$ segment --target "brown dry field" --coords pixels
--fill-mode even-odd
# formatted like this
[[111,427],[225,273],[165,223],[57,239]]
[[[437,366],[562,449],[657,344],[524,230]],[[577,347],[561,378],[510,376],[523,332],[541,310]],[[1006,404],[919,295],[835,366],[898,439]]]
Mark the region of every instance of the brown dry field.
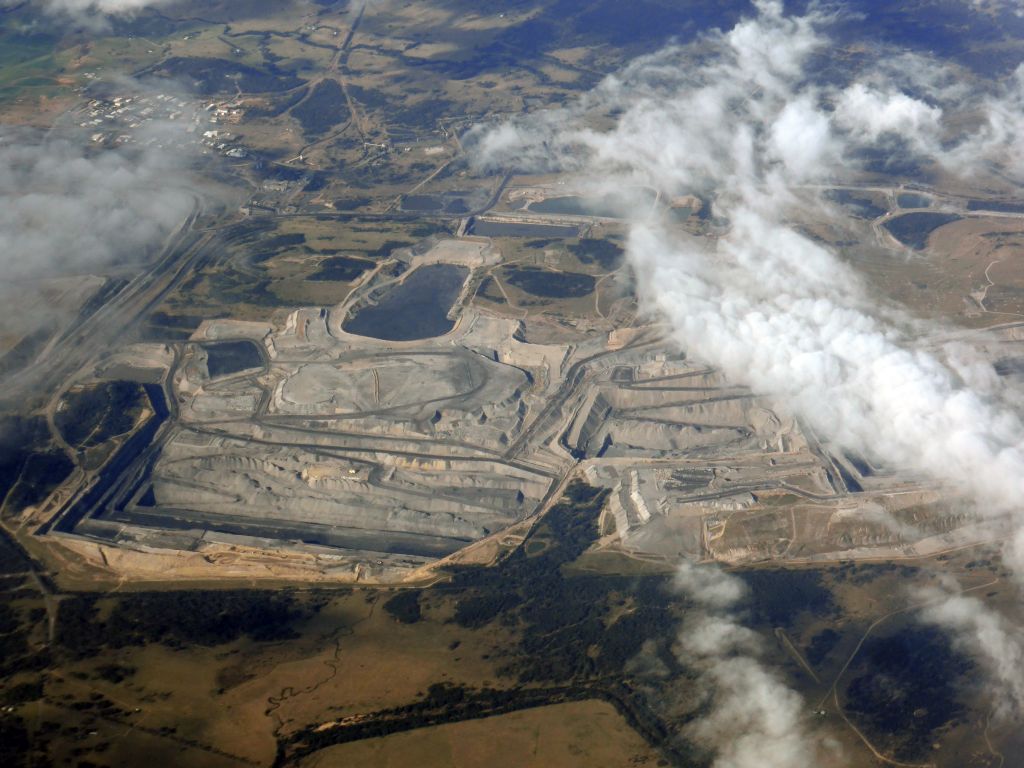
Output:
[[[498,676],[494,657],[508,640],[501,629],[467,630],[444,622],[445,608],[426,608],[432,620],[404,626],[381,610],[387,593],[360,591],[336,597],[300,629],[300,638],[276,643],[256,643],[244,639],[223,646],[172,648],[153,643],[140,648],[108,649],[92,659],[69,663],[50,676],[46,689],[48,698],[73,702],[99,693],[129,713],[130,724],[100,721],[94,741],[118,744],[125,755],[147,753],[159,739],[166,754],[204,755],[211,765],[238,764],[239,759],[269,765],[275,757],[275,734],[350,715],[402,705],[419,699],[431,683],[444,682],[475,687],[504,687],[512,683]],[[113,683],[96,676],[95,669],[112,663],[138,670],[124,682]],[[40,719],[69,721],[68,714],[39,712]],[[73,744],[80,749],[92,742]]]
[[[270,765],[275,755],[275,734],[286,735],[303,727],[418,701],[431,683],[443,682],[474,687],[511,687],[515,681],[498,675],[503,649],[516,646],[512,634],[497,623],[474,631],[451,624],[452,602],[443,590],[422,593],[423,620],[411,625],[398,623],[381,608],[391,593],[377,589],[334,593],[317,615],[296,626],[298,638],[263,644],[244,639],[219,646],[174,648],[159,644],[101,651],[95,658],[65,662],[46,676],[46,702],[31,705],[22,713],[30,723],[58,722],[74,736],[53,740],[55,764],[74,764],[79,758],[109,765],[137,765],[141,754],[156,765]],[[857,735],[845,725],[830,690],[837,680],[841,696],[851,678],[842,668],[870,627],[874,634],[889,632],[914,619],[912,586],[937,585],[940,572],[951,574],[975,596],[1010,616],[1019,614],[1019,594],[993,562],[996,551],[977,547],[921,561],[909,561],[913,573],[895,567],[807,569],[821,573],[837,604],[834,615],[808,615],[786,630],[796,649],[807,649],[816,633],[829,627],[841,633],[840,643],[808,674],[784,644],[772,642],[770,628],[765,630],[767,662],[803,695],[809,709],[822,705],[826,715],[807,721],[839,739],[852,767],[873,765]],[[553,706],[480,720],[434,727],[333,747],[309,757],[304,766],[521,766],[600,766],[657,765],[656,756],[608,705],[593,701]],[[971,702],[970,715],[943,731],[936,758],[941,768],[977,763],[956,762],[983,743],[985,701]],[[96,716],[95,710],[77,711],[73,705],[100,694],[128,713],[117,721]],[[630,573],[622,564],[584,556],[571,571]],[[135,668],[135,673],[117,684],[96,673],[110,664]],[[994,726],[989,732],[995,744],[1005,744],[1014,734]]]
[[[844,667],[862,639],[885,636],[902,628],[921,626],[919,608],[928,602],[916,589],[939,586],[943,577],[953,575],[965,592],[1006,616],[1020,615],[1019,591],[1005,579],[1006,574],[998,564],[998,547],[984,546],[969,548],[935,557],[904,562],[913,572],[886,564],[869,579],[870,568],[841,577],[834,569],[826,569],[839,611],[832,617],[805,621],[790,629],[789,636],[796,647],[805,650],[816,633],[829,627],[840,632],[840,641],[813,670],[816,680],[804,670],[781,642],[772,648],[768,658],[784,671],[788,682],[804,697],[809,709],[823,708],[821,720],[842,743],[851,766],[876,766],[884,764],[872,758],[862,739],[844,722],[847,688],[854,676]],[[966,765],[994,767],[993,756],[1012,734],[992,728],[988,734],[996,749],[988,750],[984,736],[987,725],[984,714],[991,709],[993,691],[981,689],[968,695],[966,714],[943,727],[934,740],[933,768],[960,768]],[[873,745],[885,756],[883,745]]]
[[[950,322],[969,327],[978,328],[1024,319],[1024,262],[1018,257],[1024,242],[1024,219],[973,217],[941,226],[930,235],[928,250],[908,256],[893,252],[879,253],[873,257],[858,259],[854,265],[864,273],[869,284],[888,298],[906,307],[917,317]],[[970,294],[984,290],[989,281],[985,277],[985,270],[992,264],[989,275],[992,281],[983,309]]]
[[330,747],[311,756],[301,764],[305,768],[336,768],[359,765],[376,768],[539,768],[624,768],[628,766],[656,766],[660,758],[607,702],[589,700],[542,707],[488,718],[438,726]]

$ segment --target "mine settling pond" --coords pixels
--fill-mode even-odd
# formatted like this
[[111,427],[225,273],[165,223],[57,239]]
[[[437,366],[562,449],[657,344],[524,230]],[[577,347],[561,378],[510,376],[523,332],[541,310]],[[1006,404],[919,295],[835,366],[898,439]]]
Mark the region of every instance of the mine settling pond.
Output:
[[529,204],[529,211],[548,214],[583,216],[594,216],[612,218],[628,218],[631,208],[651,208],[657,199],[657,193],[653,190],[645,188],[636,188],[616,194],[593,198],[578,196],[562,196],[546,198]]
[[448,313],[458,297],[469,272],[466,267],[448,264],[434,264],[417,268],[402,282],[389,289],[376,303],[362,307],[342,325],[343,330],[350,333],[390,341],[411,341],[439,336],[451,332],[455,322],[448,318]]
[[244,370],[263,367],[263,359],[255,343],[248,340],[232,340],[207,344],[203,345],[207,353],[207,367],[209,374],[212,378],[237,373]]
[[468,230],[469,234],[487,237],[501,237],[568,238],[577,236],[579,232],[578,226],[523,223],[482,220],[473,220]]

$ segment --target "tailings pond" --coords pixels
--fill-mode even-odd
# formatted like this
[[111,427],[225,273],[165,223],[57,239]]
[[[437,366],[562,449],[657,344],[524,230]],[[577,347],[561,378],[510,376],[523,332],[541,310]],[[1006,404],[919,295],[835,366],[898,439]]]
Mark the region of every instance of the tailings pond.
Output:
[[578,227],[573,226],[502,222],[485,220],[474,220],[469,229],[469,234],[487,237],[529,237],[568,238],[575,237],[578,233]]
[[916,250],[924,249],[932,232],[942,226],[961,219],[957,214],[933,212],[911,212],[889,220],[883,226],[898,240],[903,244]]
[[594,198],[579,196],[565,196],[548,198],[529,204],[529,211],[541,213],[561,215],[594,216],[609,218],[627,218],[631,209],[643,207],[650,208],[658,197],[653,190],[644,188],[632,191],[628,196],[622,193]]
[[593,292],[597,280],[592,276],[578,273],[560,272],[525,266],[504,269],[505,280],[521,290],[532,295],[547,298],[578,298]]
[[1024,213],[1024,203],[1008,201],[970,200],[967,205],[967,209],[971,211],[987,211],[1009,213]]
[[207,369],[211,378],[237,373],[245,370],[263,367],[263,358],[258,348],[254,342],[249,340],[233,340],[202,345],[207,353]]
[[926,208],[930,207],[932,202],[932,198],[926,195],[915,193],[902,193],[897,196],[897,202],[900,207],[905,209]]
[[376,303],[359,308],[354,315],[343,323],[342,328],[349,333],[392,341],[408,341],[434,337],[448,333],[454,326],[454,321],[448,318],[448,313],[456,300],[469,273],[467,268],[449,264],[435,264],[417,268],[401,283],[390,288]]

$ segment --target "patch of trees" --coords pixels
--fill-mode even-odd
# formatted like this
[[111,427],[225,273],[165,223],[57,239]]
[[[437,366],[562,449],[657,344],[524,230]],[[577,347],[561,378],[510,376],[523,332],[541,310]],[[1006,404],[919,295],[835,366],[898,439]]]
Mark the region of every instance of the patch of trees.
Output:
[[[677,620],[665,597],[663,576],[642,578],[565,576],[561,567],[577,559],[598,536],[597,523],[607,493],[578,482],[569,487],[565,499],[553,507],[519,549],[495,567],[456,569],[452,585],[462,588],[453,620],[461,626],[475,629],[495,620],[521,629],[519,645],[503,672],[516,675],[522,682],[559,682],[584,680],[597,676],[620,673],[627,661],[636,656],[645,640],[669,638]],[[609,621],[610,607],[627,594],[634,606],[614,621]],[[540,553],[527,555],[537,550],[530,544],[543,543]]]
[[7,510],[17,510],[40,502],[69,475],[74,465],[63,452],[51,447],[49,430],[45,420],[41,417],[14,416],[0,417],[0,505],[6,500]]
[[406,624],[418,623],[422,615],[419,601],[423,590],[403,590],[383,604],[384,610],[399,622]]
[[392,111],[387,114],[387,119],[389,123],[408,127],[430,129],[436,128],[437,121],[458,111],[452,102],[443,99],[434,97],[418,102],[414,105]]
[[856,585],[862,585],[887,575],[898,575],[903,578],[908,579],[915,577],[920,571],[919,567],[902,564],[890,563],[856,563],[852,561],[845,561],[832,573],[837,580],[844,580]]
[[626,663],[636,658],[647,642],[670,676],[684,672],[670,648],[677,620],[676,608],[682,601],[666,599],[666,577],[566,576],[562,567],[576,560],[598,537],[597,522],[608,493],[579,482],[568,487],[565,497],[549,511],[517,550],[493,567],[453,566],[449,585],[416,591],[416,609],[408,592],[394,596],[384,608],[393,615],[416,612],[423,595],[456,596],[453,622],[468,628],[481,628],[494,621],[516,629],[517,640],[508,648],[501,674],[516,676],[522,685],[509,689],[472,689],[445,684],[432,685],[421,699],[403,706],[369,713],[357,722],[320,730],[314,725],[280,741],[276,766],[290,764],[315,751],[334,744],[567,701],[600,698],[613,704],[631,725],[684,764],[699,764],[685,746],[672,743],[673,736],[641,692],[627,684]]
[[233,269],[226,269],[209,276],[208,281],[212,302],[219,304],[247,304],[267,307],[292,306],[295,301],[281,298],[273,291],[274,280],[266,278],[253,281],[252,277]]
[[817,616],[830,615],[837,610],[832,593],[822,582],[822,572],[815,570],[760,569],[741,572],[737,574],[746,584],[749,590],[747,605],[756,622],[776,627],[790,627],[801,613],[807,613]]
[[973,668],[971,662],[952,647],[950,639],[936,627],[912,626],[894,635],[868,638],[852,668],[853,676],[846,690],[846,710],[875,744],[884,745],[885,751],[900,760],[919,760],[929,753],[934,734],[949,722],[964,717],[965,711],[960,694],[966,674]]
[[603,269],[610,270],[618,267],[621,263],[624,253],[624,248],[606,239],[581,238],[578,244],[569,244],[568,249],[582,264],[590,264],[597,262]]
[[253,590],[181,591],[130,594],[115,599],[106,619],[100,619],[99,599],[90,595],[73,595],[61,601],[57,619],[56,642],[75,658],[88,657],[104,647],[113,648],[159,643],[171,647],[184,647],[190,644],[210,646],[231,642],[243,636],[259,641],[278,641],[296,637],[295,624],[310,614],[309,606],[300,604],[289,593],[274,593]]
[[366,206],[372,202],[372,198],[363,196],[340,198],[333,201],[334,209],[340,211],[349,211]]
[[100,666],[96,670],[96,676],[100,679],[116,684],[120,683],[136,674],[137,670],[135,667],[131,666],[116,664],[105,664]]
[[805,655],[809,663],[813,666],[819,665],[827,656],[836,645],[841,637],[840,633],[831,628],[825,628],[813,636],[805,651]]
[[322,191],[329,183],[331,179],[331,175],[322,171],[314,171],[310,176],[304,188],[304,192],[310,193]]
[[448,723],[493,716],[541,706],[585,699],[593,696],[585,690],[566,687],[549,688],[501,689],[486,688],[476,689],[445,683],[431,685],[422,699],[413,703],[376,712],[358,722],[322,729],[315,726],[304,729],[279,744],[275,767],[297,762],[304,756],[333,745]]
[[374,89],[369,89],[354,85],[348,85],[349,92],[352,97],[366,108],[372,110],[382,108],[389,108],[393,106],[393,101],[382,91]]
[[304,81],[294,75],[278,71],[272,72],[247,65],[240,62],[216,58],[200,57],[172,57],[161,63],[159,69],[173,77],[181,78],[190,81],[195,90],[202,95],[209,95],[220,92],[235,93],[237,88],[246,93],[263,93],[289,90],[303,85]]
[[28,643],[29,633],[25,628],[8,635],[0,636],[0,677],[5,677],[16,673],[39,672],[48,668],[52,661],[52,656],[47,649],[34,650]]
[[[16,673],[40,671],[50,664],[50,655],[47,649],[34,649],[29,642],[32,627],[46,616],[35,609],[29,610],[19,609],[14,601],[25,600],[25,592],[3,591],[0,595],[0,678]],[[4,532],[0,532],[0,567],[9,573],[29,570],[32,566],[28,558]]]
[[64,397],[64,407],[54,415],[55,424],[69,444],[78,448],[86,448],[100,445],[113,437],[130,431],[146,398],[141,386],[135,382],[123,381],[113,381],[71,392]]
[[11,605],[7,603],[0,603],[0,634],[8,634],[15,631],[20,627],[21,623],[18,611]]
[[253,255],[251,259],[252,263],[257,264],[267,261],[287,249],[304,244],[306,240],[305,235],[301,233],[294,233],[274,236],[259,244],[259,252]]
[[364,259],[341,256],[332,256],[319,263],[316,271],[306,279],[313,281],[336,281],[349,282],[355,279],[374,266],[373,262]]
[[335,79],[325,79],[316,85],[308,97],[291,109],[291,115],[299,121],[305,134],[309,137],[319,136],[335,126],[349,119],[350,114],[342,87]]
[[15,715],[5,713],[0,719],[0,764],[13,768],[23,766],[50,764],[48,760],[44,762],[35,762],[43,757],[33,752],[31,740],[23,719]]
[[495,303],[502,304],[508,303],[501,293],[492,276],[487,276],[479,285],[476,295]]
[[15,543],[5,531],[0,531],[0,574],[9,574],[22,573],[31,569],[31,562],[19,545]]
[[475,629],[486,625],[501,615],[511,611],[523,602],[522,596],[516,592],[496,593],[490,589],[480,593],[461,598],[457,604],[454,617],[454,621],[463,627]]
[[[449,224],[442,221],[422,221],[412,225],[408,229],[409,234],[415,237],[425,238],[434,235],[449,235],[454,233],[454,228]],[[447,211],[452,213],[455,211]]]
[[5,689],[0,696],[0,701],[6,706],[16,706],[39,700],[43,697],[43,683],[40,679],[35,681],[18,683]]

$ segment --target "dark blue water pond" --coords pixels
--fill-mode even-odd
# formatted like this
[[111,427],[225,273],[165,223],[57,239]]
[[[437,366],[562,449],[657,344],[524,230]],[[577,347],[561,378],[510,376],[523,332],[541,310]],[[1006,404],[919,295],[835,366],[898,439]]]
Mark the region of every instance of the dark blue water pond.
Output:
[[932,200],[930,196],[914,193],[902,193],[897,196],[897,203],[902,208],[926,208],[930,207]]
[[436,264],[417,268],[401,283],[391,288],[376,304],[363,307],[342,324],[343,330],[354,334],[392,341],[408,341],[434,337],[450,332],[455,324],[447,314],[458,297],[469,271],[466,267],[447,264]]
[[506,281],[531,295],[549,298],[577,298],[592,293],[597,280],[591,275],[567,272],[558,272],[534,267],[525,266],[504,269]]
[[203,346],[207,353],[207,367],[209,375],[213,378],[263,366],[263,359],[255,343],[249,340],[234,340],[205,344]]
[[987,211],[1013,213],[1024,213],[1024,203],[1003,201],[970,200],[967,206],[968,210],[975,211]]
[[898,240],[903,244],[917,250],[924,249],[932,232],[942,226],[960,219],[961,217],[955,214],[932,212],[911,212],[890,220],[883,225]]
[[652,206],[657,194],[652,189],[632,189],[628,195],[609,195],[597,198],[577,196],[565,196],[548,198],[530,204],[529,208],[531,212],[566,215],[596,216],[611,218],[623,218],[628,216],[630,207],[634,205]]
[[553,214],[613,217],[618,217],[622,215],[621,208],[613,206],[607,201],[592,201],[585,198],[571,196],[549,198],[533,203],[529,206],[530,211]]
[[402,198],[401,205],[402,209],[408,211],[415,211],[426,212],[439,211],[444,208],[444,202],[440,197],[428,195],[407,195]]
[[487,221],[475,220],[470,227],[470,234],[488,237],[499,237],[568,238],[575,237],[578,233],[578,227],[570,226],[549,225]]

